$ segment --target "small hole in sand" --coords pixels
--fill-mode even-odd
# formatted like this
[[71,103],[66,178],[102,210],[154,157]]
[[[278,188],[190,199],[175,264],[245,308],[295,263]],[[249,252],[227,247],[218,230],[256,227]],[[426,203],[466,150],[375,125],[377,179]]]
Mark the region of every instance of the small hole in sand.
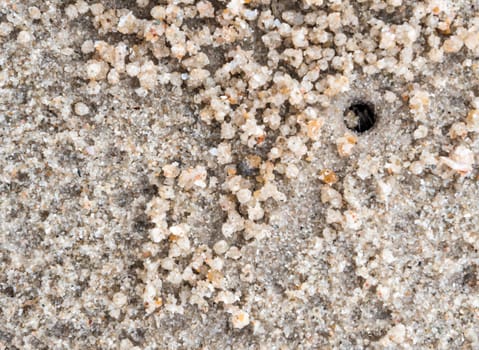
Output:
[[351,130],[353,130],[359,133],[362,133],[372,128],[375,124],[377,118],[372,104],[364,102],[355,102],[345,111],[344,116],[344,121],[347,127]]

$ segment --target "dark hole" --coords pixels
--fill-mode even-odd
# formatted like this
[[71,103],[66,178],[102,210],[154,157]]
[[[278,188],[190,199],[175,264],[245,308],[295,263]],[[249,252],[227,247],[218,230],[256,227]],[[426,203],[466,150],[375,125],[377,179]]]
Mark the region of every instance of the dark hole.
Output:
[[376,115],[374,111],[374,106],[371,104],[362,102],[358,102],[353,104],[344,112],[344,120],[347,127],[351,130],[353,130],[359,133],[362,133],[372,128],[376,121]]
[[10,286],[9,286],[5,288],[4,288],[3,292],[9,297],[14,297],[15,295],[14,288]]

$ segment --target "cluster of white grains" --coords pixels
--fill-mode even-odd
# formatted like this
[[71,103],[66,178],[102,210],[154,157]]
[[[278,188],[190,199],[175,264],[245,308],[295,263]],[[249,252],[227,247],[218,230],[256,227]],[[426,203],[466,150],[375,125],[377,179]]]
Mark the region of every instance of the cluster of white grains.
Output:
[[[100,35],[117,32],[127,38],[135,37],[138,43],[130,47],[127,40],[116,42],[87,39],[80,50],[91,57],[83,67],[90,94],[98,94],[106,84],[114,85],[126,80],[137,79],[136,94],[145,98],[158,87],[168,87],[180,96],[188,96],[197,107],[202,123],[221,128],[220,138],[211,152],[225,171],[225,181],[209,177],[207,164],[181,166],[173,161],[164,165],[157,175],[162,179],[158,197],[152,199],[146,211],[155,225],[151,230],[145,267],[143,299],[147,313],[160,312],[182,313],[189,303],[206,311],[210,302],[222,304],[231,317],[233,328],[244,328],[253,322],[246,305],[240,302],[241,292],[230,287],[223,268],[231,261],[241,258],[241,249],[227,242],[233,235],[242,234],[246,241],[258,240],[273,234],[270,221],[275,216],[265,208],[265,201],[287,201],[278,184],[278,177],[294,180],[301,175],[301,163],[310,161],[320,145],[318,141],[328,118],[324,111],[330,108],[335,98],[349,92],[359,70],[367,75],[387,74],[409,86],[409,92],[401,97],[417,127],[413,134],[415,140],[425,140],[432,131],[428,126],[434,97],[430,90],[414,81],[415,76],[430,64],[440,64],[450,55],[462,51],[467,59],[460,64],[479,70],[477,59],[470,59],[479,56],[479,15],[466,22],[457,13],[454,1],[362,0],[372,12],[404,12],[407,5],[409,15],[399,23],[388,23],[376,17],[362,24],[353,1],[299,0],[292,9],[277,13],[272,10],[276,0],[223,0],[224,8],[216,8],[211,1],[178,0],[151,7],[150,18],[137,18],[129,8],[107,8],[100,3],[89,5],[81,0],[66,7],[66,16],[74,18],[89,12]],[[469,134],[479,132],[479,96],[471,101],[470,112],[450,128],[449,135],[454,145],[448,154],[441,155],[424,150],[419,158],[405,163],[391,158],[387,164],[378,164],[370,159],[364,161],[357,174],[359,180],[383,170],[393,176],[407,167],[412,174],[421,175],[426,167],[438,166],[442,177],[469,176],[474,169],[475,157],[470,145],[464,141]],[[211,246],[193,246],[190,227],[184,223],[169,224],[168,213],[174,205],[178,191],[191,196],[220,189],[219,204],[226,215],[221,231],[223,237]],[[354,186],[352,179],[339,179],[331,169],[323,169],[317,176],[324,184],[320,191],[321,201],[327,205],[326,223],[357,231],[362,227],[360,204],[344,209],[343,198],[351,204],[347,189]],[[350,131],[337,138],[335,146],[340,157],[347,158],[353,155],[359,136]],[[188,303],[180,303],[175,295],[163,296],[162,285],[167,282],[176,285],[186,284],[192,288]],[[401,346],[406,336],[405,326],[397,323],[381,341],[385,347]],[[263,146],[267,141],[271,146],[264,157],[253,155],[241,160],[235,159],[235,144],[252,151]],[[377,180],[377,197],[385,203],[395,188],[391,177]],[[17,34],[18,44],[27,45],[34,39],[34,33],[22,31]],[[206,54],[204,48],[213,48],[223,58],[212,69],[212,57]],[[161,243],[169,245],[168,257],[154,258]],[[81,117],[89,113],[88,107],[79,101],[73,109]],[[385,103],[393,103],[400,98],[388,90],[384,95]],[[12,28],[3,22],[0,26],[0,36],[10,35]],[[187,26],[191,19],[208,21],[209,25]],[[378,290],[385,298],[389,298],[389,287],[379,285]],[[120,306],[125,302],[124,295],[115,295],[115,304]],[[149,0],[137,0],[138,7],[148,6]],[[342,181],[343,194],[333,186]],[[254,176],[239,168],[240,161]],[[394,259],[385,251],[382,259]],[[262,49],[259,56],[251,44]],[[286,104],[290,107],[286,115],[283,108]]]

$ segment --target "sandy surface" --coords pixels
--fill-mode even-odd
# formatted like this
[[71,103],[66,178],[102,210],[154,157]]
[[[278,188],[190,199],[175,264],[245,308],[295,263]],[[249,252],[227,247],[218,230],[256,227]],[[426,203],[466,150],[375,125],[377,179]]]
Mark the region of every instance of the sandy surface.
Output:
[[[479,182],[479,6],[476,0],[379,1],[328,0],[174,1],[66,1],[0,0],[0,349],[479,349]],[[377,119],[372,129],[359,133],[347,128],[344,119],[350,105],[359,102],[371,105]]]

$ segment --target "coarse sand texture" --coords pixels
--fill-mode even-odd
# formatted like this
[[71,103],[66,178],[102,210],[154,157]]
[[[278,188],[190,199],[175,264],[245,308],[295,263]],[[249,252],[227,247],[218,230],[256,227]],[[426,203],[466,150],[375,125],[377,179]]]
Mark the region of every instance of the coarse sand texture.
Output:
[[412,349],[479,350],[479,2],[475,0],[0,0],[0,350],[110,349],[115,350],[181,350]]

